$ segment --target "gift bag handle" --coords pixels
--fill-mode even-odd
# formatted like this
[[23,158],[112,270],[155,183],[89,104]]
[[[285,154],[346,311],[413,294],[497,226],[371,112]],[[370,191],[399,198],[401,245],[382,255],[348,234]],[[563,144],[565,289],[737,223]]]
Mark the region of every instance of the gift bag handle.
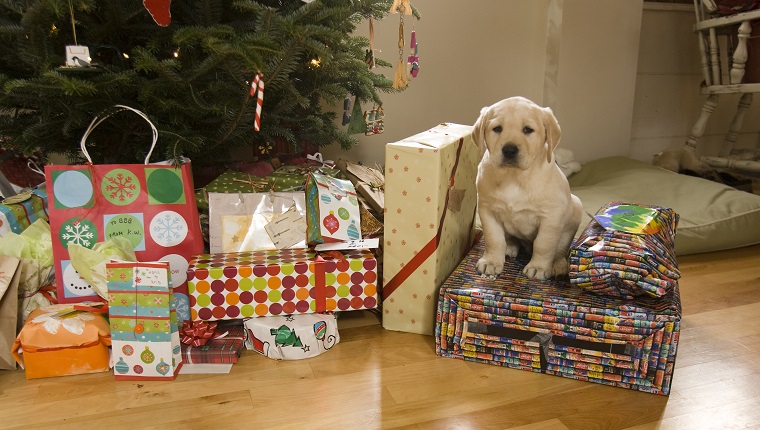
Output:
[[92,161],[86,149],[86,141],[91,132],[102,122],[114,114],[125,110],[129,110],[135,113],[147,121],[152,130],[152,143],[144,162],[145,165],[149,164],[149,161],[158,139],[158,132],[155,126],[143,112],[128,106],[116,104],[118,105],[113,106],[119,109],[109,113],[101,118],[102,117],[97,116],[91,121],[80,142],[80,149],[90,164]]

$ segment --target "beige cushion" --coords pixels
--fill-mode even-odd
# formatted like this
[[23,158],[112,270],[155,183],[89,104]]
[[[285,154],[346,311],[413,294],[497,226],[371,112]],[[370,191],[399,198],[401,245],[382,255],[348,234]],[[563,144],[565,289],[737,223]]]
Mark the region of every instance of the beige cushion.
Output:
[[578,231],[578,235],[582,232],[598,209],[608,202],[617,201],[658,205],[674,209],[680,216],[675,242],[677,255],[684,255],[740,247],[760,243],[760,196],[742,191],[708,180],[679,174],[636,160],[619,157],[611,157],[590,162],[584,165],[581,171],[569,178],[572,191],[583,203],[585,214]]

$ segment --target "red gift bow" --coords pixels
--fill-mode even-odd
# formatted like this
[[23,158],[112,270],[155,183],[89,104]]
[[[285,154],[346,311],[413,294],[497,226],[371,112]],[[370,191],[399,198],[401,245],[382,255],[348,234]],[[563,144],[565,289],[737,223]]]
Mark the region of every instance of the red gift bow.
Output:
[[215,337],[214,333],[217,327],[217,322],[197,321],[184,321],[181,329],[182,335],[181,342],[185,344],[197,347],[204,346],[207,342]]

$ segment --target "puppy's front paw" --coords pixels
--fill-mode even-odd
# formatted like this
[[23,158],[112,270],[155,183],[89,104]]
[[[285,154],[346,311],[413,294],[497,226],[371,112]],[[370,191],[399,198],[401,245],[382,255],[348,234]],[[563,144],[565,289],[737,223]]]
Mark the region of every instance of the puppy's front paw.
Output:
[[568,260],[563,257],[556,257],[552,268],[554,276],[561,276],[569,274],[569,269],[570,269]]
[[483,276],[489,278],[494,279],[503,271],[504,260],[499,261],[497,260],[495,261],[486,257],[482,257],[484,258],[479,259],[476,265],[476,269],[477,273]]
[[531,262],[526,265],[522,271],[523,274],[532,279],[538,279],[542,280],[547,279],[552,276],[551,267],[544,267]]

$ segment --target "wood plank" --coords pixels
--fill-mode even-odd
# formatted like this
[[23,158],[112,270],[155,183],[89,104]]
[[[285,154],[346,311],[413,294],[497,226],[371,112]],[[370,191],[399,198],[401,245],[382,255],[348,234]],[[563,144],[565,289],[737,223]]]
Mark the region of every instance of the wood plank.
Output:
[[26,381],[23,370],[0,372],[0,428],[79,428],[120,429],[134,422],[138,428],[176,429],[212,428],[250,416],[250,427],[265,429],[459,429],[464,428],[569,430],[595,428],[613,428],[635,430],[697,428],[751,428],[760,422],[760,372],[755,361],[760,352],[760,245],[680,258],[683,318],[671,396],[667,397],[496,366],[437,357],[434,337],[384,330],[375,313],[346,313],[339,318],[341,341],[325,354],[305,361],[276,361],[246,350],[228,375],[181,375],[173,382],[114,381],[112,372]]

